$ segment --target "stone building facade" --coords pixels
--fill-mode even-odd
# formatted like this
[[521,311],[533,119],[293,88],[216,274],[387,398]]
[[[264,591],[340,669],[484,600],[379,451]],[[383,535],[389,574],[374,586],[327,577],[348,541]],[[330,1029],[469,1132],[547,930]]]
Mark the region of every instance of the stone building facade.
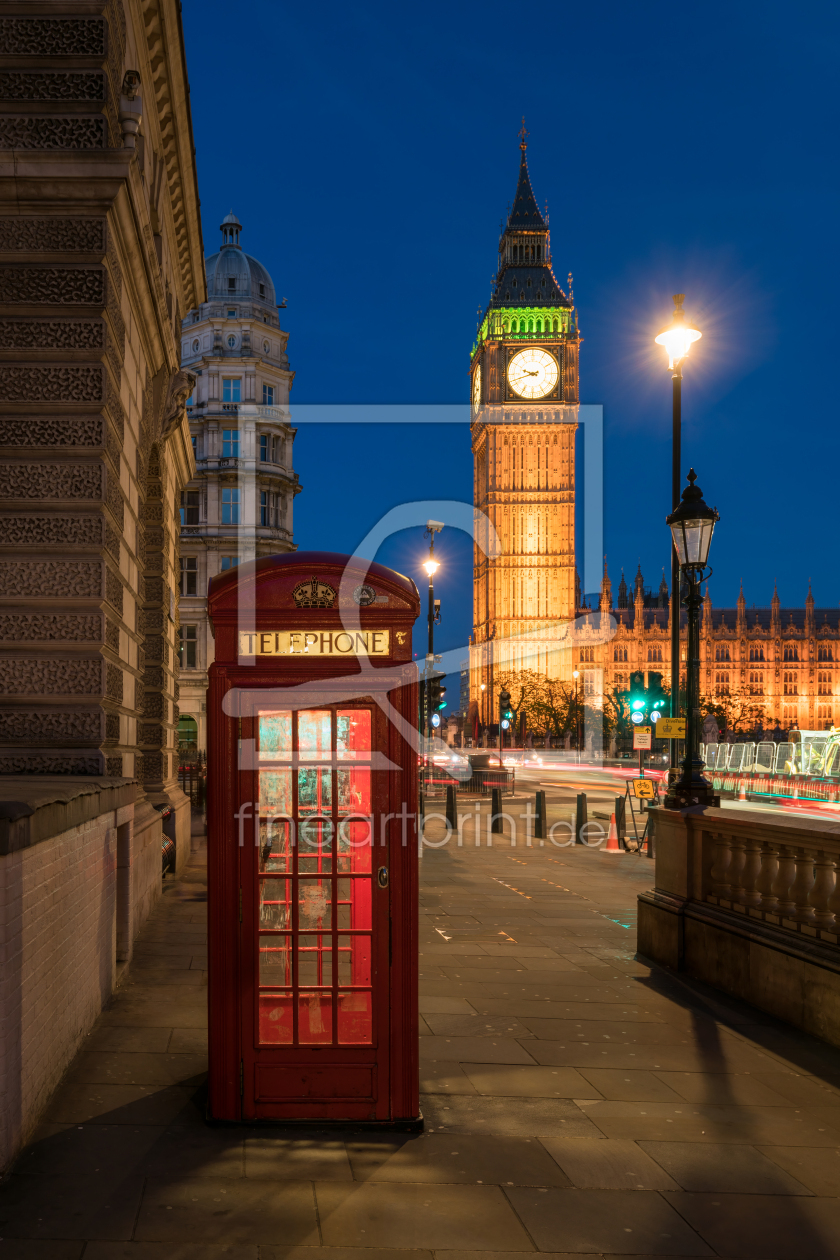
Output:
[[[189,805],[176,780],[179,496],[195,470],[185,406],[193,381],[179,366],[182,315],[204,301],[205,278],[183,41],[178,0],[0,0],[0,698],[0,891],[4,924],[3,973],[17,977],[0,1048],[5,1126],[0,1137],[0,1167],[20,1140],[110,991],[118,961],[129,959],[136,931],[161,888],[161,816],[152,805],[169,805],[181,864],[189,853]],[[51,976],[86,994],[73,1019],[53,1019],[49,1054],[35,1053],[44,1035],[36,1023],[58,998]],[[64,869],[50,914],[42,914],[40,865],[54,849]],[[98,917],[83,936],[62,898],[78,897]]]
[[186,313],[181,330],[181,363],[197,380],[187,408],[197,471],[181,496],[180,613],[180,738],[185,750],[206,750],[206,692],[214,642],[207,615],[206,595],[210,579],[218,572],[254,557],[293,550],[293,499],[301,488],[292,465],[295,431],[290,424],[289,395],[294,376],[287,355],[288,333],[281,328],[274,283],[264,266],[241,249],[242,225],[231,211],[221,224],[222,248],[206,260],[207,300]]
[[[784,729],[820,730],[840,725],[840,608],[816,608],[810,587],[803,608],[782,608],[775,589],[769,607],[748,607],[742,589],[735,608],[715,608],[707,588],[701,616],[701,692],[704,697],[723,701],[740,695],[764,710],[766,724],[778,721]],[[657,591],[646,589],[640,567],[630,590],[622,573],[615,602],[605,563],[599,610],[581,608],[573,656],[589,698],[628,687],[631,672],[659,673],[670,688],[669,591],[664,575]],[[611,614],[616,623],[614,636],[601,643],[601,613]],[[682,657],[685,661],[685,611],[682,615]],[[591,643],[587,643],[587,623],[591,623]]]

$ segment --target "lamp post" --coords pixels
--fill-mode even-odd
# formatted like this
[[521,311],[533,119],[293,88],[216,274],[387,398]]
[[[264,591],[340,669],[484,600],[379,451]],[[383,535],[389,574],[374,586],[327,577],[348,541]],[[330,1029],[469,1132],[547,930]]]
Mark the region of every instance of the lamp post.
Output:
[[[680,504],[681,475],[681,402],[682,364],[694,342],[701,338],[701,332],[686,322],[683,308],[684,294],[673,295],[675,308],[671,323],[656,336],[655,341],[666,349],[669,357],[668,367],[672,372],[672,475],[671,495],[672,511]],[[679,716],[680,640],[679,562],[675,551],[672,556],[671,579],[671,688],[670,715],[673,719]],[[677,776],[678,740],[671,739],[669,745],[669,760],[668,783],[673,784]]]
[[577,762],[580,763],[580,735],[579,696],[579,671],[576,670],[572,672],[575,680],[575,726],[576,742]]
[[679,809],[699,805],[717,805],[719,801],[704,774],[704,764],[699,755],[700,727],[699,687],[700,674],[699,620],[702,603],[700,583],[712,573],[706,568],[714,527],[719,519],[718,511],[705,504],[693,468],[688,475],[689,484],[683,492],[681,502],[667,518],[672,534],[675,554],[687,588],[687,621],[686,731],[685,750],[680,777],[670,781],[665,800],[666,807]]
[[[424,693],[424,731],[427,741],[431,741],[431,685],[435,662],[434,653],[434,627],[439,617],[440,601],[434,600],[434,575],[440,564],[434,559],[434,544],[435,534],[440,532],[444,526],[441,522],[428,520],[424,536],[429,538],[429,556],[423,566],[428,576],[428,642],[426,662]],[[428,766],[428,756],[429,742],[426,744],[426,763]]]

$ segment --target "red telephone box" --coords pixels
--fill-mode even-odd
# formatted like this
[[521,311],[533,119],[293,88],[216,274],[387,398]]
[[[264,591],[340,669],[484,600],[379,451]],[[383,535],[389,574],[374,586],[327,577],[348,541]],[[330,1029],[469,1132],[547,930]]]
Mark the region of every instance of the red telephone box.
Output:
[[329,553],[297,553],[256,559],[212,580],[208,606],[217,648],[208,690],[208,777],[210,1117],[217,1120],[329,1120],[393,1124],[418,1123],[417,755],[411,739],[417,728],[417,673],[411,654],[411,630],[420,608],[415,583],[383,566]]

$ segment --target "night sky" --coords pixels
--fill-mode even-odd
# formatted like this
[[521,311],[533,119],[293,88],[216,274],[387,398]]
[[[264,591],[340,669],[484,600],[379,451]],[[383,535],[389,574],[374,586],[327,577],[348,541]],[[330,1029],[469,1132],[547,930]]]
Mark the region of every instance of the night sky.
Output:
[[[666,361],[652,338],[670,318],[673,292],[686,293],[686,313],[704,333],[684,369],[683,461],[722,516],[712,548],[712,599],[717,606],[734,604],[742,578],[748,605],[768,606],[776,578],[783,605],[803,606],[810,576],[817,605],[837,607],[840,595],[836,558],[838,231],[837,105],[838,9],[826,3],[618,4],[515,6],[499,3],[294,5],[258,0],[239,8],[221,0],[183,0],[206,254],[218,249],[220,219],[232,207],[244,225],[242,245],[268,268],[289,308],[281,313],[295,372],[292,403],[451,403],[468,401],[468,367],[477,311],[488,299],[502,217],[515,192],[521,115],[529,128],[529,167],[537,201],[549,205],[554,271],[563,286],[571,270],[581,329],[581,401],[605,407],[605,546],[615,593],[622,565],[630,583],[640,560],[647,585],[657,586],[669,558],[671,385]],[[467,426],[383,426],[300,426],[294,458],[304,488],[295,503],[295,537],[299,548],[352,551],[388,508],[418,499],[472,500],[471,457]],[[471,546],[465,534],[444,530],[438,545],[444,618],[437,641],[447,650],[466,644],[471,624]],[[375,557],[422,581],[422,529],[396,534]]]

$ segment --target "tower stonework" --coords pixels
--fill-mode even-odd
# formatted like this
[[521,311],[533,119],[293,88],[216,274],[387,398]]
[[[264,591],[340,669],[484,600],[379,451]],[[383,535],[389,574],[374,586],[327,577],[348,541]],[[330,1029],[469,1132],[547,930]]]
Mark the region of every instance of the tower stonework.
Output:
[[552,676],[571,677],[572,655],[561,630],[575,617],[575,436],[578,418],[580,337],[571,294],[563,291],[552,270],[548,220],[538,208],[529,179],[523,127],[519,179],[514,201],[500,239],[498,266],[488,307],[482,316],[471,356],[472,439],[477,537],[474,556],[474,606],[470,697],[481,723],[494,721],[498,678],[525,668]]

